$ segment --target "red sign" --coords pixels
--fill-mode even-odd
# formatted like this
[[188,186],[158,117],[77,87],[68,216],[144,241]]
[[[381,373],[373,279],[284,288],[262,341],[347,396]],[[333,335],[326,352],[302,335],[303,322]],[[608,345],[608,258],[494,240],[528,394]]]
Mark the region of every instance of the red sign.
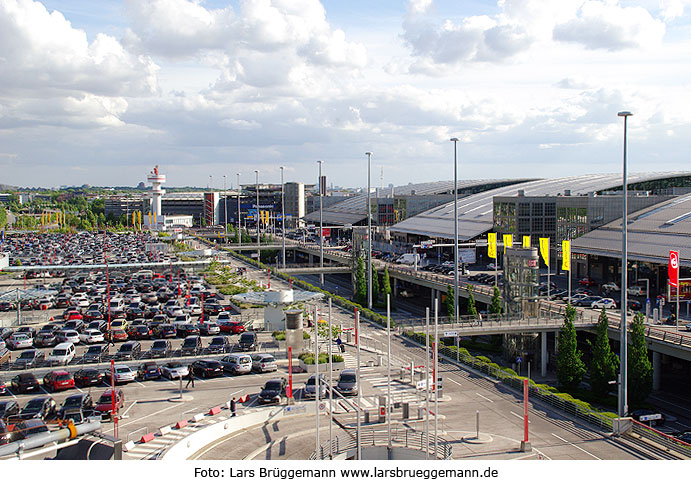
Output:
[[671,301],[676,300],[677,288],[679,291],[679,297],[681,301],[691,301],[691,279],[679,279],[679,283],[678,288],[671,286],[671,282],[668,288],[668,300]]
[[322,236],[325,237],[330,237],[331,233],[331,229],[329,228],[323,228],[322,231]]
[[382,406],[381,408],[380,406],[380,416],[385,416],[386,412],[386,408]]
[[671,286],[676,288],[678,285],[678,273],[679,273],[678,269],[679,265],[678,258],[678,251],[670,251],[669,258],[668,275],[670,287]]

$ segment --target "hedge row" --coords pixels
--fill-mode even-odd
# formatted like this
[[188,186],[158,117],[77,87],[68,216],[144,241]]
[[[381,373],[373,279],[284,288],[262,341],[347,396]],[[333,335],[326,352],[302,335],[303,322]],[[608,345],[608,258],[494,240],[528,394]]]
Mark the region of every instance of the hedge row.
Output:
[[[306,365],[314,365],[314,353],[306,352],[301,354],[297,357]],[[329,357],[328,353],[319,353],[319,363],[324,364],[329,362]],[[340,363],[344,362],[343,355],[332,355],[334,363]]]

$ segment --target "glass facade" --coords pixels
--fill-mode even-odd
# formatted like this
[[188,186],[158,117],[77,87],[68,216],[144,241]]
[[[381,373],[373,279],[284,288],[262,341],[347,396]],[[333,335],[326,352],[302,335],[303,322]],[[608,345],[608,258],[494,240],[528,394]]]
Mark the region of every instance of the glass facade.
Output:
[[507,313],[515,315],[520,314],[527,316],[536,316],[539,281],[539,260],[537,248],[509,248],[504,255],[504,274],[505,278],[504,289],[504,297]]

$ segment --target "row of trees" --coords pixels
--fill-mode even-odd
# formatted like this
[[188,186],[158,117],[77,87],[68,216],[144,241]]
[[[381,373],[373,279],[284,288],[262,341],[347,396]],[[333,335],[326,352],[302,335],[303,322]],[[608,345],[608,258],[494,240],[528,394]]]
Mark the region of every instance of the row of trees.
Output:
[[[355,279],[355,286],[354,301],[363,306],[367,306],[368,302],[368,278],[367,280],[364,261],[361,256],[356,260]],[[375,306],[380,302],[380,298],[384,298],[392,293],[389,274],[386,267],[380,281],[376,268],[372,265],[372,296],[373,306]]]
[[[619,358],[611,349],[607,332],[609,325],[607,316],[603,308],[598,321],[594,343],[587,341],[592,351],[589,382],[593,394],[604,397],[615,389],[620,363]],[[652,369],[645,340],[645,330],[643,314],[637,313],[631,324],[631,344],[628,349],[627,371],[628,375],[628,390],[631,403],[639,403],[645,400],[652,390]],[[588,371],[582,358],[584,353],[577,348],[577,338],[574,322],[576,312],[575,308],[568,306],[565,313],[564,324],[560,331],[558,341],[557,378],[560,384],[567,390],[575,391]]]
[[[502,315],[503,311],[501,293],[497,286],[493,286],[493,296],[488,311],[491,316],[498,316]],[[468,294],[466,309],[466,314],[477,318],[479,314],[473,292],[474,286],[467,283],[466,290]],[[453,285],[448,285],[445,299],[447,315],[450,317],[455,317],[455,294]]]

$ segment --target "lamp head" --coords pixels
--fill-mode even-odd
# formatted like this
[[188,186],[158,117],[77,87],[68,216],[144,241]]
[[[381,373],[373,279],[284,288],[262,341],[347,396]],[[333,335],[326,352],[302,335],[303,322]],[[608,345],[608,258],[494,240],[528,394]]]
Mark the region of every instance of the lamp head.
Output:
[[373,155],[373,152],[369,151],[365,153],[366,155],[371,156]]
[[454,142],[458,142],[459,140],[458,138],[454,137],[455,138],[451,138],[450,141]]
[[621,111],[620,113],[619,111],[617,115],[621,117],[626,117],[634,115],[631,113],[633,112],[625,111]]

